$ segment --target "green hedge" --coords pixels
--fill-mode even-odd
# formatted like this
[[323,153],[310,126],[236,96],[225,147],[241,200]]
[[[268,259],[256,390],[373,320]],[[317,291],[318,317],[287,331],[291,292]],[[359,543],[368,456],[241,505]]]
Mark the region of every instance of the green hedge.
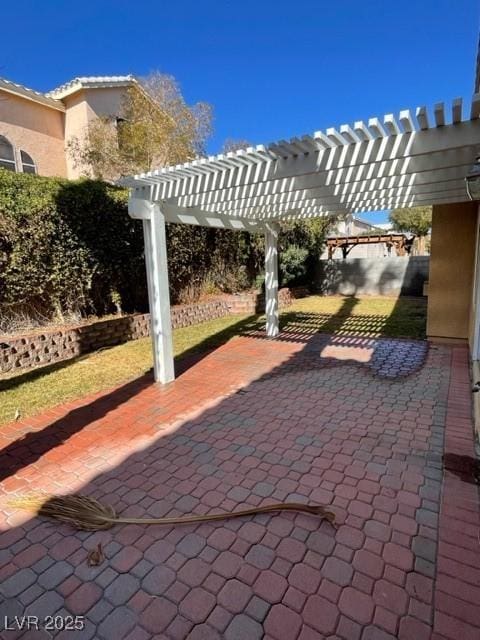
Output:
[[[142,225],[127,216],[127,191],[100,181],[84,179],[76,181],[14,173],[0,169],[0,307],[30,309],[47,316],[75,313],[100,315],[121,309],[127,311],[147,309]],[[235,291],[252,286],[263,267],[263,237],[258,235],[180,225],[167,225],[171,298],[173,303],[195,299],[201,292],[218,290]],[[325,222],[317,220],[310,223],[287,224],[281,236],[281,246],[298,245],[308,249],[307,264],[315,258],[323,238]],[[286,264],[285,272],[291,276],[292,269]],[[308,279],[308,268],[302,280]]]
[[127,192],[101,182],[88,180],[72,181],[21,174],[0,170],[0,298],[0,304],[17,305],[49,316],[56,312],[106,313],[113,310],[120,299],[126,308],[133,308],[145,301],[145,280],[142,253],[142,229],[126,213]]
[[[74,181],[13,173],[0,169],[0,306],[36,312],[46,316],[73,313],[100,315],[121,309],[125,311],[147,310],[147,300],[143,245],[142,223],[130,219],[127,213],[127,191],[103,182],[85,179]],[[193,299],[207,288],[232,291],[251,286],[262,254],[257,239],[248,234],[178,225],[167,225],[167,238],[169,254],[169,271],[172,303]]]

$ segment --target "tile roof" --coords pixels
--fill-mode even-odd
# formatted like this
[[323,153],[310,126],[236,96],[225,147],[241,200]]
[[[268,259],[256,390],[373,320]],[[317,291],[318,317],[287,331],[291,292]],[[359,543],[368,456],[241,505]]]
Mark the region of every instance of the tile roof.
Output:
[[51,96],[34,90],[17,83],[11,81],[4,78],[0,78],[0,90],[20,96],[32,101],[54,108],[60,111],[65,111],[65,106],[61,101]]
[[133,75],[124,75],[122,76],[95,76],[77,77],[66,83],[46,93],[45,95],[52,98],[61,99],[83,88],[103,88],[119,86],[127,86],[138,81],[136,79]]

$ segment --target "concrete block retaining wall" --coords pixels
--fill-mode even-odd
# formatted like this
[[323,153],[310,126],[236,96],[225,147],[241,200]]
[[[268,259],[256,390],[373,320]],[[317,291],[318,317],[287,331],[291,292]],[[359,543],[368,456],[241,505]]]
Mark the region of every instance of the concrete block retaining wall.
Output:
[[344,260],[321,260],[318,265],[315,282],[317,290],[323,294],[358,295],[400,295],[423,296],[423,284],[428,281],[429,273],[429,256],[415,256],[413,257],[364,258],[348,258]]
[[[30,369],[47,364],[64,361],[89,352],[149,336],[149,314],[132,314],[130,315],[65,327],[52,328],[23,335],[0,335],[0,374]],[[253,291],[234,295],[224,295],[210,301],[187,305],[171,306],[172,328],[185,327],[232,314],[264,312],[264,299],[260,292]],[[301,291],[293,294],[289,289],[279,289],[279,304],[284,307],[289,305],[295,295],[299,295]]]
[[[245,292],[224,297],[231,313],[262,313],[265,309],[265,298],[263,292],[257,291]],[[279,308],[291,305],[293,299],[309,295],[308,289],[303,287],[298,287],[293,289],[287,288],[283,288],[279,289]]]

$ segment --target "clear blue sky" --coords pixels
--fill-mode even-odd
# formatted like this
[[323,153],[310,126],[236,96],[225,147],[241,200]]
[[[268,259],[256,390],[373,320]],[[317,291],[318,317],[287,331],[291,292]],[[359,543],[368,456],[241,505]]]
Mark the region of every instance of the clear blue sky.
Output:
[[226,137],[243,138],[255,143],[266,143],[357,120],[461,96],[468,97],[472,94],[480,12],[478,0],[334,0],[235,0],[184,0],[176,2],[161,0],[84,0],[78,4],[64,0],[18,0],[1,4],[2,42],[0,57],[0,75],[39,90],[46,91],[78,75],[145,74],[156,69],[176,76],[188,101],[208,100],[215,108],[214,134],[207,149],[212,153],[219,151]]

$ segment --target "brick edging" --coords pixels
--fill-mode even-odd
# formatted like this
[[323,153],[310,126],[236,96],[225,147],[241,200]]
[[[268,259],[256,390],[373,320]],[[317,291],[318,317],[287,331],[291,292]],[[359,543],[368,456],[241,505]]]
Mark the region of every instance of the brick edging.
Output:
[[472,414],[471,381],[468,372],[468,350],[464,348],[452,348],[451,374],[448,394],[444,445],[443,476],[438,534],[438,545],[434,591],[434,633],[453,640],[477,640],[480,617],[480,575],[479,532],[480,523],[479,490],[473,474],[476,457]]

